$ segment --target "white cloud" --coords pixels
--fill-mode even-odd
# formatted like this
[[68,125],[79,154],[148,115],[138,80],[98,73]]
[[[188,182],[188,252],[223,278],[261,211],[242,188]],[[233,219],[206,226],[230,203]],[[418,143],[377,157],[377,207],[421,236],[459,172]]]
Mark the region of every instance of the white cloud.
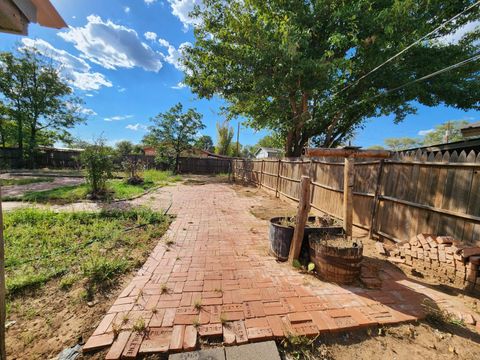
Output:
[[144,33],[144,37],[148,40],[155,41],[157,37],[157,34],[155,32],[151,32],[149,31]]
[[191,17],[189,14],[194,10],[195,5],[201,5],[202,1],[200,0],[168,0],[172,9],[172,14],[178,18],[183,24],[185,32],[190,26],[194,26],[199,23],[199,20]]
[[435,131],[435,129],[428,129],[424,130],[420,130],[418,133],[418,135],[423,136],[424,136]]
[[93,109],[87,108],[82,108],[80,111],[81,113],[85,115],[94,116],[98,115]]
[[171,87],[172,89],[176,89],[177,90],[182,89],[188,86],[186,85],[182,82],[178,82],[176,85]]
[[117,115],[115,116],[104,118],[104,120],[109,122],[114,121],[119,121],[128,119],[133,117],[133,115]]
[[58,33],[58,35],[67,41],[73,43],[76,48],[82,53],[82,57],[91,61],[108,69],[127,68],[140,67],[148,71],[158,72],[162,66],[161,60],[163,55],[151,49],[148,45],[141,41],[136,31],[130,28],[120,25],[114,23],[110,20],[104,21],[98,16],[94,15],[87,16],[87,24],[83,27],[71,27],[65,32]]
[[139,123],[135,123],[137,124],[128,124],[126,127],[126,129],[133,130],[131,131],[146,130],[147,128],[148,127]]
[[118,90],[119,93],[122,93],[126,91],[126,88],[122,87],[119,87]]
[[441,43],[450,44],[455,44],[459,42],[462,38],[464,36],[470,32],[474,31],[474,30],[480,26],[480,20],[476,20],[468,23],[462,26],[455,31],[451,33],[440,38],[439,40]]
[[88,93],[84,95],[88,97],[93,97],[94,95],[95,94]]
[[124,8],[124,12],[128,14],[130,11],[131,10],[130,7],[126,6]]
[[144,0],[144,2],[148,5],[150,5],[156,2],[156,0]]
[[69,82],[72,86],[81,90],[98,90],[103,86],[108,87],[112,87],[112,83],[102,74],[97,72],[91,72],[91,66],[83,59],[73,55],[64,50],[61,50],[54,47],[49,43],[41,39],[22,38],[23,47],[35,48],[44,55],[51,58],[59,64],[59,71],[63,78]]
[[165,61],[173,65],[177,69],[181,71],[185,71],[185,67],[183,66],[182,61],[183,52],[186,47],[192,46],[191,42],[185,42],[180,45],[178,49],[173,46],[165,39],[159,38],[158,41],[160,45],[167,48],[168,54],[164,56]]

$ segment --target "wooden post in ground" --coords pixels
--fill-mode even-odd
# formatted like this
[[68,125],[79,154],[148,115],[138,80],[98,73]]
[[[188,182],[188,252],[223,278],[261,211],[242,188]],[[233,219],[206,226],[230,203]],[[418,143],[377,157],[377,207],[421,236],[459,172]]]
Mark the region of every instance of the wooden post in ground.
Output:
[[350,157],[346,157],[344,163],[344,181],[343,204],[343,227],[347,238],[351,238],[352,234],[353,224],[353,195],[354,179],[355,175],[354,170],[354,158]]
[[373,238],[373,236],[376,232],[377,222],[377,215],[379,204],[379,197],[381,189],[382,178],[383,174],[384,161],[385,160],[381,159],[379,165],[376,185],[374,197],[373,202],[373,208],[371,218],[371,223],[369,233],[369,238]]
[[4,247],[3,224],[2,199],[1,194],[1,185],[0,188],[0,360],[6,360],[5,334],[6,308],[6,302],[5,298],[6,296],[5,273],[5,254]]
[[281,165],[281,159],[279,159],[277,165],[278,166],[277,170],[276,187],[275,197],[279,197],[279,193],[278,195],[279,189],[278,190],[279,186],[280,175]]
[[293,236],[290,248],[289,257],[289,262],[292,264],[295,259],[299,257],[303,240],[305,226],[307,221],[310,208],[310,177],[306,176],[302,176],[300,184],[300,189],[298,209],[295,223],[295,227]]

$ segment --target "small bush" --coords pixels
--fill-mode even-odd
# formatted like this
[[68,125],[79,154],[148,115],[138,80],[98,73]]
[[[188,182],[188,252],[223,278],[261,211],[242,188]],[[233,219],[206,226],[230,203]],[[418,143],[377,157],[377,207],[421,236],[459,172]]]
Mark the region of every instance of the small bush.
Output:
[[103,140],[99,140],[98,142],[87,147],[82,153],[80,157],[81,163],[86,171],[86,181],[89,187],[90,193],[93,198],[103,197],[107,190],[106,184],[108,179],[112,178],[113,164],[111,157],[111,150],[105,145]]

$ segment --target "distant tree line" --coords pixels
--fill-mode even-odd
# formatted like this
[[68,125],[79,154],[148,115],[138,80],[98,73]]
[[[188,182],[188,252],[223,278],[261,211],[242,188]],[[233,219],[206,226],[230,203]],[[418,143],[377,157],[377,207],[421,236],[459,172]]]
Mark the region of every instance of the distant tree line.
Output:
[[39,145],[51,146],[58,141],[67,141],[71,138],[68,130],[85,121],[85,115],[82,111],[83,101],[73,94],[73,90],[59,75],[58,70],[50,59],[42,55],[35,48],[22,48],[18,53],[4,52],[0,53],[0,146],[18,148],[21,154],[23,166],[34,166],[34,155]]

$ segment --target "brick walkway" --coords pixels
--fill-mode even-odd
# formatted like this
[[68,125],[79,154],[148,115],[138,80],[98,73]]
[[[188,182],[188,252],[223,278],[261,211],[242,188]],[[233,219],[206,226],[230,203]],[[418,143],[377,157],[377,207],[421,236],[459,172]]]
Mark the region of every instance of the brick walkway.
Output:
[[[119,296],[84,347],[85,351],[111,346],[106,359],[134,358],[140,353],[187,351],[197,347],[199,338],[222,338],[225,344],[242,343],[279,338],[289,333],[311,336],[321,333],[357,329],[362,327],[411,321],[423,316],[421,301],[428,297],[441,307],[450,309],[462,306],[453,298],[405,278],[402,273],[391,268],[381,271],[383,286],[381,290],[369,290],[352,286],[340,286],[323,282],[307,274],[302,274],[283,263],[278,263],[268,253],[268,222],[257,219],[248,210],[259,201],[254,197],[240,197],[226,184],[209,184],[200,186],[180,185],[172,189],[173,203],[170,213],[178,214],[166,236],[157,246],[138,274]],[[175,241],[174,245],[166,246],[166,239]],[[133,331],[144,326],[148,329],[144,332]]]

